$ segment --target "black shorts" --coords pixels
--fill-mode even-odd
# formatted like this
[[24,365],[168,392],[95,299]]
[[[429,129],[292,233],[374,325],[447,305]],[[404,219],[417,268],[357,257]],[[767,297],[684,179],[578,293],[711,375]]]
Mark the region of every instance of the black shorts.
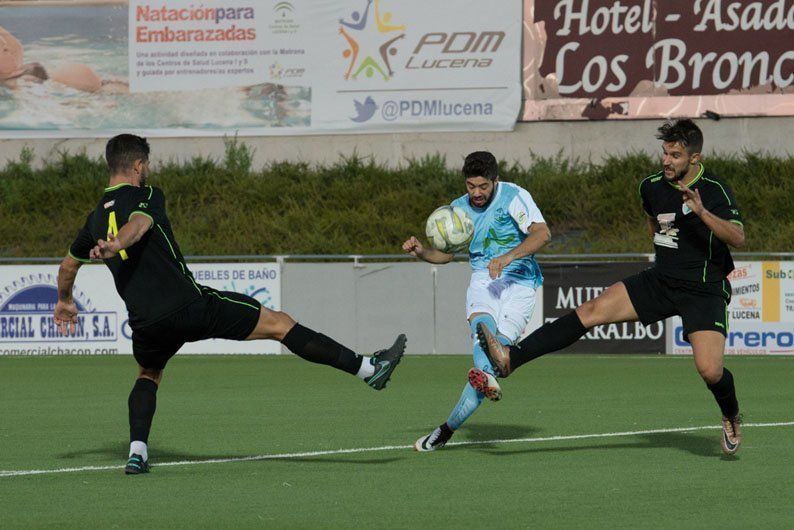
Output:
[[233,292],[216,290],[201,285],[202,296],[182,309],[151,325],[133,329],[132,336],[133,354],[139,365],[145,368],[163,369],[168,361],[185,343],[212,338],[219,338],[235,340],[245,340],[255,328],[259,319],[261,304],[249,296]]
[[654,267],[622,280],[641,323],[647,325],[675,315],[680,315],[683,322],[684,340],[688,341],[688,334],[696,331],[711,330],[719,332],[727,336],[728,326],[728,312],[727,308],[731,298],[731,286],[727,280],[706,283],[673,278],[660,273]]

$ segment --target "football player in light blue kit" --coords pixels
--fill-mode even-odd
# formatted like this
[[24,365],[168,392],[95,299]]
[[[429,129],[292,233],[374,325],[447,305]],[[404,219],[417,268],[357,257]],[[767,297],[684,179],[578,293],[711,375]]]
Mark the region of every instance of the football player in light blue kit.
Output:
[[[486,326],[505,344],[512,344],[520,337],[534,310],[536,289],[542,284],[543,278],[539,267],[533,255],[550,240],[550,232],[540,211],[527,191],[515,184],[499,181],[497,160],[490,152],[473,152],[466,157],[463,168],[467,193],[452,202],[452,206],[462,208],[472,219],[475,229],[469,252],[472,274],[467,294],[466,312],[471,331],[474,366],[468,373],[468,382],[447,421],[415,442],[415,449],[419,451],[432,451],[443,447],[455,432],[475,411],[486,397],[495,402],[502,398],[502,392],[491,366],[476,337],[476,327],[479,322]],[[454,256],[423,245],[417,238],[412,237],[403,244],[404,251],[429,263],[442,264],[450,262]]]

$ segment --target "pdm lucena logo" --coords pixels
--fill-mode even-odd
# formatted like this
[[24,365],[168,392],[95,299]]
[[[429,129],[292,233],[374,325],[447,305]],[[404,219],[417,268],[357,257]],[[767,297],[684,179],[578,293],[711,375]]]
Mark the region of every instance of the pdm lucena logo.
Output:
[[392,12],[382,10],[381,0],[366,0],[363,11],[354,11],[346,18],[339,18],[339,32],[345,46],[342,56],[348,60],[344,74],[344,80],[358,80],[362,74],[369,79],[376,78],[388,82],[394,75],[392,59],[398,52],[397,42],[405,38],[406,25],[394,23]]

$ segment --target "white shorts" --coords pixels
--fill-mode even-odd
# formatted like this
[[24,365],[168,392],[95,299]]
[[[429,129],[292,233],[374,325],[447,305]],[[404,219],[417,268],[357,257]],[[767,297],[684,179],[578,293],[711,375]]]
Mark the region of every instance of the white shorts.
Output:
[[484,273],[476,273],[472,275],[469,287],[467,291],[467,320],[474,313],[485,313],[491,315],[496,321],[498,331],[512,342],[516,341],[522,334],[533,312],[536,300],[536,289],[531,286],[519,284],[502,278],[491,280],[486,270]]

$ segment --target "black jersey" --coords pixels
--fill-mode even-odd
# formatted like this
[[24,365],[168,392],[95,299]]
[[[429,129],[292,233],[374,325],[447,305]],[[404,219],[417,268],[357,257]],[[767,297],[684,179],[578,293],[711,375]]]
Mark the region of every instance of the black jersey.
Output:
[[[656,221],[656,230],[654,237],[657,270],[662,273],[673,278],[701,282],[721,281],[733,270],[734,266],[728,246],[715,236],[702,220],[687,207],[676,184],[666,181],[661,172],[644,179],[640,184],[639,189],[644,211]],[[741,215],[729,187],[701,165],[697,176],[688,187],[698,190],[705,209],[718,217],[742,225]]]
[[126,183],[106,189],[95,210],[91,212],[70,248],[70,255],[79,261],[88,262],[90,250],[96,245],[98,239],[106,240],[108,233],[116,233],[134,215],[144,215],[152,219],[152,227],[140,240],[111,259],[104,260],[113,275],[117,291],[124,301],[129,313],[131,327],[141,327],[154,323],[185,306],[202,295],[187,266],[175,240],[166,214],[164,194],[160,189],[148,186],[139,188]]

